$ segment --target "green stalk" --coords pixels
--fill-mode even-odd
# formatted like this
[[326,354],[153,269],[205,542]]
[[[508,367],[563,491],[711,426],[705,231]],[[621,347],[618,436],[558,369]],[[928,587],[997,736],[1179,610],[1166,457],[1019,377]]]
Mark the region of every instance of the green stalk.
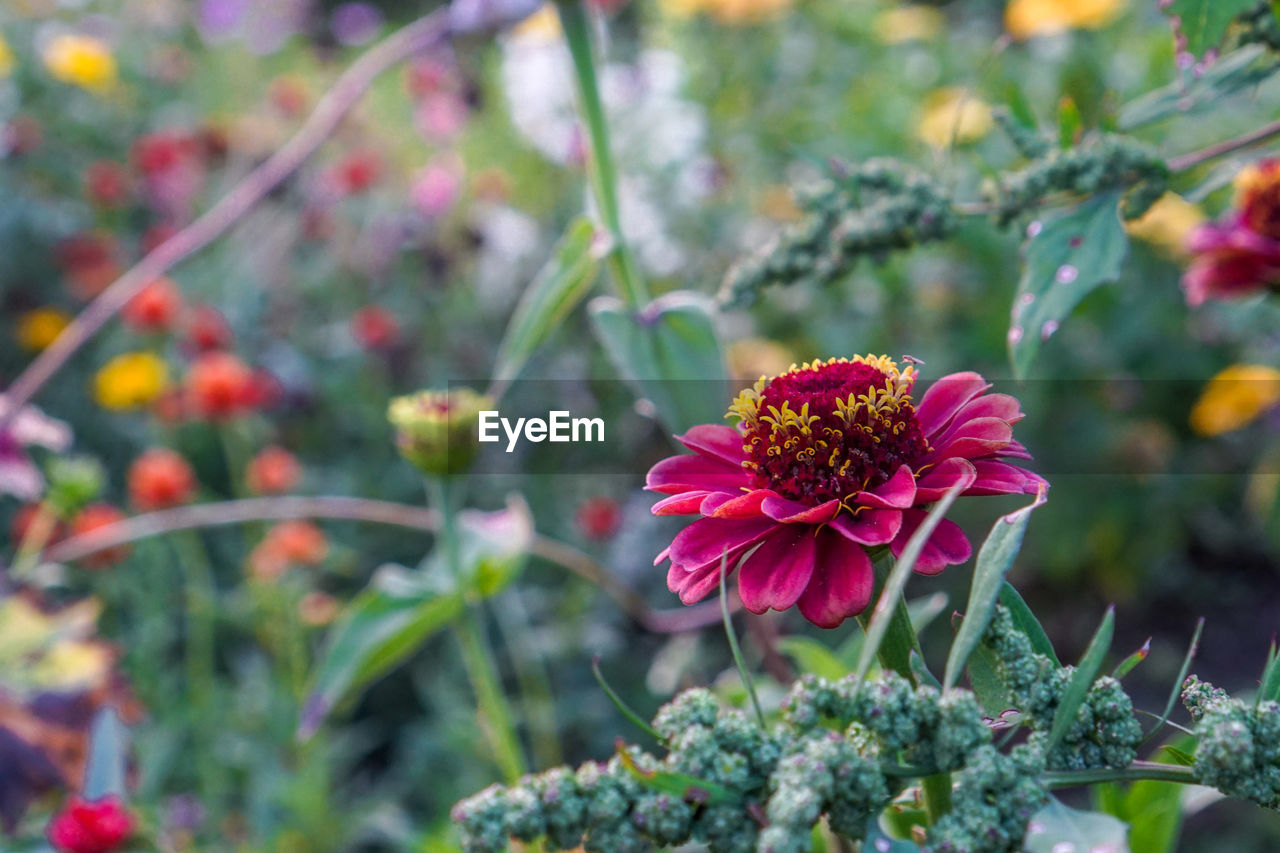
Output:
[[598,87],[588,19],[584,3],[580,0],[561,0],[556,4],[560,20],[573,61],[581,109],[590,140],[589,178],[605,225],[610,233],[613,243],[608,262],[622,297],[633,308],[643,307],[649,300],[647,286],[625,241],[621,230],[617,188],[618,183],[604,110]]
[[504,617],[497,622],[502,639],[510,653],[518,649],[516,673],[521,695],[521,704],[528,724],[533,756],[539,766],[550,767],[563,763],[563,754],[557,732],[554,695],[549,674],[543,657],[531,639],[530,620],[518,589],[512,587],[504,594],[501,609]]
[[[509,784],[517,781],[528,771],[514,726],[513,716],[499,679],[493,654],[484,636],[479,603],[473,601],[453,627],[460,644],[464,663],[476,697],[484,731],[499,767]],[[456,515],[448,477],[428,477],[428,485],[442,520],[440,536],[447,564],[453,577],[460,583],[462,571],[456,524]]]
[[58,513],[46,499],[40,503],[18,546],[10,573],[15,579],[25,579],[26,575],[34,568],[41,553],[49,542],[56,528],[58,521]]
[[1048,771],[1041,777],[1047,787],[1056,788],[1081,786],[1107,782],[1125,782],[1143,780],[1167,781],[1185,784],[1198,784],[1193,768],[1184,766],[1145,761],[1136,761],[1124,768],[1104,768],[1085,770]]
[[[915,686],[917,682],[910,666],[910,656],[913,651],[922,656],[919,640],[911,621],[905,598],[900,594],[886,632],[877,650],[877,656],[882,668],[896,672]],[[931,824],[935,822],[951,810],[952,779],[948,772],[925,777],[920,781],[926,813]],[[890,560],[886,554],[874,561],[876,579],[874,601],[878,600],[889,572]],[[868,628],[872,614],[870,608],[857,617],[864,630]]]

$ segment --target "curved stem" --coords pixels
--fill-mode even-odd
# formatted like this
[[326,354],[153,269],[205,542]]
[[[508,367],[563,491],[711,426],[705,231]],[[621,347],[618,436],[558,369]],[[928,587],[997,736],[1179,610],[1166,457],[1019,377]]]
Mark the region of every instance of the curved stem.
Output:
[[1214,144],[1193,152],[1169,159],[1167,165],[1171,172],[1185,171],[1208,161],[1260,143],[1280,135],[1280,120],[1276,120],[1235,138]]
[[438,10],[408,24],[363,54],[334,82],[296,134],[203,215],[152,251],[103,291],[18,377],[6,392],[8,408],[0,413],[0,430],[4,429],[27,401],[93,336],[145,286],[231,229],[243,216],[300,167],[338,127],[343,118],[353,108],[376,77],[407,58],[443,41],[450,34],[448,8]]

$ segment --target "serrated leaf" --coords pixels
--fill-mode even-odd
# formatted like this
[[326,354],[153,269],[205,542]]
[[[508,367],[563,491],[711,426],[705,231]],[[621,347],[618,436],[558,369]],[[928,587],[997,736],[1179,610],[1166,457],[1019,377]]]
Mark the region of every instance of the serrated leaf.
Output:
[[1114,606],[1110,606],[1062,695],[1045,746],[1045,753],[1050,754],[1074,723],[1078,711],[1099,672],[1110,647],[1114,629]]
[[1255,66],[1255,61],[1267,52],[1261,45],[1249,45],[1220,58],[1201,74],[1149,92],[1124,105],[1119,112],[1118,124],[1122,130],[1127,131],[1177,115],[1190,115],[1210,107],[1219,105],[1222,98],[1255,85],[1275,71],[1274,61]]
[[676,292],[661,296],[640,312],[632,312],[620,301],[611,297],[600,297],[590,302],[589,311],[595,332],[620,375],[635,387],[638,393],[652,403],[658,416],[668,428],[681,433],[699,424],[720,422],[723,418],[725,370],[708,300],[691,292]]
[[778,649],[794,661],[802,673],[815,675],[828,680],[838,680],[848,675],[850,668],[829,648],[814,638],[797,635],[780,638],[777,642]]
[[1224,37],[1228,26],[1235,17],[1257,5],[1255,0],[1172,0],[1164,9],[1167,15],[1178,20],[1177,30],[1185,40],[1185,50],[1196,58],[1203,58],[1207,51],[1219,45]]
[[1032,503],[997,520],[980,549],[976,562],[964,619],[956,635],[949,652],[943,679],[944,690],[954,687],[972,651],[979,643],[990,622],[1004,579],[1020,549],[1031,512],[1046,501],[1046,491],[1042,488]]
[[564,235],[553,250],[551,257],[523,293],[507,327],[496,358],[495,379],[505,383],[518,375],[529,357],[564,320],[590,289],[595,279],[603,256],[598,250],[597,232],[590,220],[580,216],[569,224]]
[[114,708],[105,706],[95,717],[91,727],[89,750],[82,793],[86,799],[95,800],[108,796],[124,797],[125,793],[126,767],[128,744],[128,731]]
[[1098,286],[1118,279],[1128,248],[1128,237],[1117,214],[1121,193],[1112,191],[1095,197],[1070,210],[1046,216],[1030,225],[1024,249],[1025,263],[1012,310],[1012,321],[1008,337],[1010,357],[1015,376],[1025,378],[1043,340],[1048,339],[1082,300]]
[[1069,808],[1051,796],[1049,803],[1034,814],[1028,823],[1024,844],[1024,853],[1061,853],[1068,850],[1078,853],[1129,853],[1130,849],[1127,840],[1128,826],[1114,816],[1097,812],[1087,812]]
[[1048,658],[1056,666],[1060,667],[1061,663],[1044,628],[1016,589],[1006,581],[1000,590],[999,601],[1009,610],[1013,622],[1017,628],[1027,635],[1035,652]]

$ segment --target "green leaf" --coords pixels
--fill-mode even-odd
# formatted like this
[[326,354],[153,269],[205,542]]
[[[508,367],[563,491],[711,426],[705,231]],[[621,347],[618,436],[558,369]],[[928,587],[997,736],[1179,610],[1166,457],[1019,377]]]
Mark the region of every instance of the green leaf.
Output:
[[618,738],[615,743],[618,756],[625,769],[646,788],[678,798],[687,802],[702,804],[720,804],[741,802],[739,796],[732,790],[716,783],[686,774],[656,769],[648,770],[640,769],[622,737]]
[[1280,701],[1280,654],[1274,641],[1270,648],[1266,665],[1260,680],[1260,687],[1255,699],[1255,706],[1264,701]]
[[464,596],[456,586],[444,585],[438,577],[387,564],[376,571],[370,583],[345,609],[330,632],[327,645],[315,674],[298,729],[299,738],[309,738],[343,699],[387,672],[417,651],[427,639],[460,616],[465,606]]
[[434,551],[417,571],[391,564],[378,569],[368,586],[347,606],[330,632],[328,642],[317,669],[299,727],[299,737],[308,738],[343,699],[367,685],[416,653],[429,638],[459,618],[468,602],[493,596],[513,581],[523,566],[534,531],[528,507],[518,496],[510,498],[506,509],[494,512],[464,511],[456,515],[460,576],[454,578],[440,549]]
[[567,317],[590,289],[595,280],[602,258],[595,228],[586,217],[579,217],[570,223],[550,258],[523,294],[508,325],[496,358],[495,379],[504,384],[517,376],[530,356]]
[[908,657],[910,669],[913,674],[918,685],[927,685],[942,690],[942,685],[929,669],[921,654],[913,648]]
[[970,655],[967,666],[971,687],[985,714],[994,718],[1013,706],[1010,689],[1000,675],[999,662],[994,652],[984,645],[979,645]]
[[1207,108],[1221,105],[1221,100],[1226,96],[1253,86],[1275,71],[1275,63],[1271,60],[1255,65],[1256,60],[1267,52],[1261,45],[1249,45],[1220,58],[1202,73],[1149,92],[1123,106],[1119,112],[1118,125],[1125,132],[1177,115],[1192,115]]
[[660,297],[638,313],[630,311],[621,301],[611,297],[599,297],[590,303],[589,310],[595,332],[620,375],[636,388],[637,393],[652,403],[658,416],[667,427],[681,433],[699,424],[722,422],[724,416],[725,372],[709,301],[692,292],[673,292]]
[[1025,853],[1059,853],[1065,849],[1082,853],[1129,853],[1130,849],[1126,839],[1128,827],[1114,816],[1097,812],[1085,812],[1070,808],[1050,796],[1049,803],[1033,815],[1029,821],[1024,846]]
[[1065,149],[1074,146],[1078,141],[1083,125],[1083,119],[1078,106],[1072,97],[1064,97],[1059,104],[1059,143],[1061,148]]
[[922,632],[945,610],[948,600],[947,594],[943,592],[937,592],[907,602],[907,608],[912,628],[918,635]]
[[126,761],[129,740],[128,731],[113,707],[104,707],[95,717],[91,727],[89,750],[82,795],[89,800],[96,800],[106,796],[125,797]]
[[1061,697],[1045,747],[1045,754],[1050,754],[1074,722],[1079,709],[1101,668],[1110,646],[1114,630],[1114,606],[1110,606]]
[[1143,738],[1143,743],[1159,732],[1170,717],[1181,694],[1182,686],[1190,670],[1191,665],[1198,650],[1199,641],[1206,621],[1202,616],[1198,621],[1177,678],[1172,687],[1165,707],[1157,723]]
[[1011,567],[1020,548],[1031,513],[1047,500],[1046,489],[1041,488],[1033,503],[998,519],[980,549],[976,562],[964,619],[951,646],[944,673],[943,686],[948,690],[954,687],[972,651],[979,643],[990,622],[1005,576]]
[[876,817],[872,817],[868,823],[866,832],[861,849],[867,853],[874,851],[878,853],[919,853],[921,847],[910,841],[891,838],[884,833]]
[[1117,280],[1128,249],[1128,238],[1118,216],[1120,193],[1112,191],[1095,197],[1070,210],[1047,216],[1030,226],[1024,247],[1025,265],[1012,309],[1012,323],[1008,337],[1011,362],[1016,377],[1025,377],[1043,341],[1048,339],[1085,296],[1102,284]]
[[1118,680],[1122,679],[1135,667],[1146,659],[1150,655],[1151,641],[1150,636],[1142,646],[1119,663],[1112,673],[1112,677]]
[[[1174,853],[1184,813],[1183,798],[1188,786],[1176,782],[1153,780],[1141,780],[1130,784],[1106,783],[1094,787],[1094,803],[1098,809],[1114,816],[1130,825],[1129,844],[1132,853]],[[1182,751],[1170,748],[1171,753]],[[1193,739],[1183,738],[1189,744]]]
[[[902,600],[902,591],[926,543],[945,515],[962,489],[963,483],[958,483],[949,490],[932,508],[908,541],[887,577],[866,629],[866,640],[861,649],[855,673],[859,682],[864,679],[887,633]],[[909,649],[904,649],[899,656],[904,660],[909,660]]]
[[778,649],[794,661],[802,673],[816,675],[828,680],[838,680],[848,675],[850,668],[829,648],[814,638],[798,635],[780,638],[777,642]]
[[1228,26],[1235,17],[1257,5],[1255,0],[1173,0],[1164,8],[1165,14],[1178,19],[1178,33],[1185,38],[1185,50],[1196,58],[1203,58],[1207,51],[1219,45],[1224,37]]
[[1195,763],[1195,759],[1194,755],[1172,745],[1163,745],[1161,748],[1173,759],[1173,763],[1183,766],[1192,767]]
[[1055,666],[1060,667],[1061,663],[1046,632],[1025,601],[1014,587],[1006,581],[1002,586],[999,596],[999,602],[1007,608],[1016,627],[1028,636],[1034,651],[1047,657]]

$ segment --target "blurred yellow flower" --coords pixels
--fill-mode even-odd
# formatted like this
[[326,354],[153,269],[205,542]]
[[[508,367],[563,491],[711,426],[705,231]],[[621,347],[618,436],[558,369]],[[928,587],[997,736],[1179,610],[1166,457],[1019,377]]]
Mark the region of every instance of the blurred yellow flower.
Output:
[[726,360],[730,376],[735,380],[752,383],[762,376],[781,374],[790,368],[796,360],[793,352],[781,343],[768,339],[751,337],[738,340],[729,344],[726,353]]
[[117,64],[106,43],[93,37],[73,34],[61,34],[51,39],[43,52],[43,60],[51,75],[56,79],[91,91],[100,92],[108,90],[115,84],[117,77]]
[[5,77],[10,74],[15,66],[15,58],[9,45],[0,34],[0,77]]
[[1264,365],[1237,364],[1227,368],[1215,375],[1204,388],[1190,415],[1190,424],[1193,430],[1203,436],[1215,436],[1242,428],[1255,420],[1265,412],[1280,403],[1280,370]]
[[70,691],[92,687],[105,681],[109,674],[114,658],[109,648],[102,643],[82,642],[64,642],[50,648],[32,669],[31,678],[47,690]]
[[1011,0],[1005,9],[1005,23],[1007,31],[1016,39],[1025,39],[1037,36],[1057,34],[1072,29],[1096,29],[1104,26],[1119,16],[1126,6],[1126,0]]
[[546,2],[535,12],[518,25],[512,32],[516,36],[541,41],[553,41],[559,39],[562,32],[559,18],[553,2]]
[[95,374],[93,390],[96,402],[104,408],[115,410],[125,410],[143,406],[155,399],[168,385],[168,368],[164,360],[150,352],[125,352],[111,359]]
[[874,18],[873,24],[877,37],[886,44],[899,44],[913,41],[930,39],[941,31],[945,22],[944,14],[935,7],[915,4],[908,4],[883,11]]
[[71,316],[62,310],[52,307],[43,307],[26,312],[19,318],[17,326],[17,339],[21,347],[28,351],[38,352],[51,345],[71,321]]
[[967,90],[958,87],[935,90],[926,98],[917,128],[918,137],[935,149],[944,150],[952,144],[953,138],[956,143],[970,142],[982,138],[993,128],[990,106]]
[[792,191],[787,186],[773,185],[764,188],[756,206],[760,213],[774,220],[782,222],[793,222],[799,220],[802,216],[802,212],[795,202]]
[[1166,192],[1147,213],[1137,220],[1125,224],[1126,229],[1131,236],[1149,243],[1170,255],[1179,256],[1185,254],[1185,244],[1188,233],[1207,218],[1199,206],[1172,192]]
[[699,14],[706,14],[727,25],[744,25],[756,23],[779,16],[790,7],[792,0],[662,0],[662,6],[665,12],[676,17],[688,17]]

